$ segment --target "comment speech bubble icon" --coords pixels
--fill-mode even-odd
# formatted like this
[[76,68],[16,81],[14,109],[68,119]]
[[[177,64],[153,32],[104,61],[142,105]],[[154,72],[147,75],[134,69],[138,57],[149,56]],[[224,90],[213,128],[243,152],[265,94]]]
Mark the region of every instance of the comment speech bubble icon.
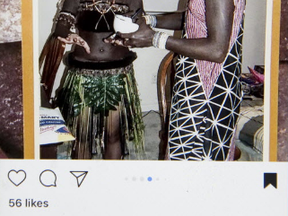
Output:
[[47,170],[49,169],[45,170],[40,174],[39,179],[41,184],[46,187],[56,187],[57,176],[56,175],[52,170]]

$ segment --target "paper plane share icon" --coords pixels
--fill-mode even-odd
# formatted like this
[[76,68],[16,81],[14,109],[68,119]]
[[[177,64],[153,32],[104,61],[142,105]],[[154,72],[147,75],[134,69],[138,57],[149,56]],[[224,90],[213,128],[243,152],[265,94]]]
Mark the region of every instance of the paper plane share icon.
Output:
[[70,171],[71,174],[77,179],[77,183],[78,187],[80,187],[86,177],[88,173],[88,171]]

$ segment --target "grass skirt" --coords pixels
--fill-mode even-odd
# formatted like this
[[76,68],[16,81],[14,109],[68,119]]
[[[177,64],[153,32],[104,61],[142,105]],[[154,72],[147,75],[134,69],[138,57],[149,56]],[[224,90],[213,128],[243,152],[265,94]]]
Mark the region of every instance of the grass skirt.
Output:
[[136,81],[134,75],[133,65],[120,68],[103,70],[70,68],[66,75],[64,84],[57,97],[57,104],[60,109],[68,127],[73,135],[76,137],[76,140],[65,145],[68,149],[66,150],[72,159],[90,159],[97,155],[103,155],[105,151],[105,146],[107,143],[107,136],[109,130],[113,130],[107,121],[111,121],[111,115],[116,116],[118,125],[112,125],[120,128],[121,151],[122,157],[129,154],[128,145],[128,141],[133,141],[133,147],[135,152],[143,152],[144,146],[144,125],[142,119],[142,115]]

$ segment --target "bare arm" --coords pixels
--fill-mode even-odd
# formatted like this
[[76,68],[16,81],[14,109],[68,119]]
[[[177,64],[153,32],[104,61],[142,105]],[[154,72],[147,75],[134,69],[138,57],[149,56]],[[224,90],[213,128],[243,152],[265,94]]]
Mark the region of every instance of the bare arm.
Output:
[[158,28],[174,30],[181,30],[183,27],[183,22],[185,14],[186,13],[182,11],[178,11],[173,13],[169,13],[158,15],[156,15],[157,19],[157,23],[156,27]]
[[186,40],[177,39],[170,37],[167,42],[166,48],[175,52],[185,55],[190,56],[197,59],[219,62],[223,61],[228,51],[229,43],[232,30],[233,19],[234,5],[232,0],[206,0],[206,12],[207,28],[208,34],[207,38]]
[[[77,13],[77,9],[79,5],[80,1],[81,0],[65,0],[64,2],[57,21],[56,24],[54,31],[54,36],[67,37],[70,32],[70,29],[74,22],[75,25],[75,17]],[[62,12],[63,13],[64,13],[63,17],[60,18]]]
[[[191,39],[180,39],[174,38],[170,36],[167,41],[166,45],[166,49],[170,50],[176,53],[181,54],[197,59],[210,61],[217,62],[222,62],[224,59],[228,51],[230,36],[231,36],[233,20],[234,6],[233,0],[205,0],[206,8],[206,14],[207,30],[208,34],[207,38]],[[152,46],[152,42],[153,36],[155,32],[150,28],[144,24],[143,19],[140,23],[140,29],[136,33],[126,34],[120,34],[121,37],[129,39],[125,44],[132,47],[143,47]],[[160,21],[159,25],[162,23]]]
[[[90,53],[90,48],[86,41],[77,34],[75,33],[70,32],[70,28],[75,24],[77,12],[80,1],[81,0],[65,0],[62,7],[60,15],[56,23],[54,32],[53,34],[61,41],[66,44],[74,44],[80,46],[81,46],[85,49],[87,53]],[[62,18],[59,18],[61,15],[61,13],[64,13]]]

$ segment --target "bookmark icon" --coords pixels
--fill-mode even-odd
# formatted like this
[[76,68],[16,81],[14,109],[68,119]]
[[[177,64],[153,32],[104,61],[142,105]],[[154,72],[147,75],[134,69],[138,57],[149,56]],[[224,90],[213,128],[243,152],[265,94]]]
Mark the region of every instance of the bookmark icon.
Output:
[[264,188],[269,187],[267,186],[272,185],[276,190],[277,188],[277,173],[264,173]]

